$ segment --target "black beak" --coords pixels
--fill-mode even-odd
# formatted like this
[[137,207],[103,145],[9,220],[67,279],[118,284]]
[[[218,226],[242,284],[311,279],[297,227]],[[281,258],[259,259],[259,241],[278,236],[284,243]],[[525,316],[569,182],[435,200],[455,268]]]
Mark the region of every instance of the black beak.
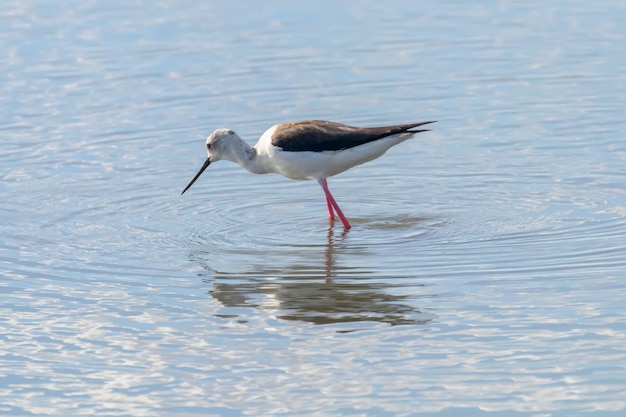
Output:
[[181,195],[185,193],[193,184],[206,169],[210,164],[210,159],[207,158],[200,170],[197,173],[191,181],[184,189],[181,194]]

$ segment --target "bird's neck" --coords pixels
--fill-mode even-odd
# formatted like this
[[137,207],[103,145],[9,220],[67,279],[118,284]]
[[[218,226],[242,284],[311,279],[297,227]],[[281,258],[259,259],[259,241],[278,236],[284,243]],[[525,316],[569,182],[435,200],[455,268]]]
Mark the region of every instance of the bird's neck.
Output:
[[264,162],[262,158],[258,156],[257,150],[246,143],[245,141],[241,140],[238,146],[231,148],[231,152],[223,157],[238,164],[250,172],[257,174],[263,174],[272,172]]

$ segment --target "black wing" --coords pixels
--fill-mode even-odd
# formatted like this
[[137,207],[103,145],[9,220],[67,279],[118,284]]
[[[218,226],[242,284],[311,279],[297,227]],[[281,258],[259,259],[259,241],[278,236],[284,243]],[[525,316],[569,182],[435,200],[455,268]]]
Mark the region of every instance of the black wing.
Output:
[[363,128],[350,126],[333,122],[317,120],[304,121],[292,122],[279,124],[273,134],[271,142],[275,146],[291,152],[308,151],[316,152],[327,151],[334,151],[350,148],[393,135],[401,133],[420,133],[429,129],[415,130],[409,130],[435,121],[380,127]]

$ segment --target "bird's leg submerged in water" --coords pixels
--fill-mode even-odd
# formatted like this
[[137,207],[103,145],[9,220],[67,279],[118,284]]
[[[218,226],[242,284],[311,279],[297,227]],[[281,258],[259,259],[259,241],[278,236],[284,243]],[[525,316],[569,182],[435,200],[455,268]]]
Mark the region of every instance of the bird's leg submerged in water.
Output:
[[331,219],[334,219],[333,207],[342,222],[345,229],[350,229],[351,226],[343,213],[339,207],[339,206],[330,192],[328,187],[326,178],[317,179],[319,184],[320,184],[324,191],[327,203],[328,212]]

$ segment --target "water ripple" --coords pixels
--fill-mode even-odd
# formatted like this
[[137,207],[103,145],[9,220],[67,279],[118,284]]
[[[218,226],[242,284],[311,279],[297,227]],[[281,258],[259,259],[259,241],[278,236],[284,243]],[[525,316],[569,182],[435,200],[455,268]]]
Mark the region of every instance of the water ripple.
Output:
[[[0,42],[4,52],[0,86],[2,107],[0,265],[0,355],[2,413],[9,415],[210,415],[344,415],[348,414],[389,415],[541,415],[624,415],[624,337],[626,180],[623,109],[624,55],[615,51],[624,40],[623,7],[597,2],[500,2],[497,8],[472,2],[395,2],[393,7],[381,2],[269,2],[247,14],[237,3],[74,2],[71,6],[7,0],[0,7]],[[330,180],[330,187],[354,226],[350,231],[328,223],[323,193],[315,182],[291,182],[276,176],[253,176],[230,164],[215,164],[188,194],[179,194],[204,159],[203,138],[216,127],[232,127],[251,143],[274,122],[308,118],[332,119],[361,126],[435,119],[434,131],[391,150],[384,157]]]

